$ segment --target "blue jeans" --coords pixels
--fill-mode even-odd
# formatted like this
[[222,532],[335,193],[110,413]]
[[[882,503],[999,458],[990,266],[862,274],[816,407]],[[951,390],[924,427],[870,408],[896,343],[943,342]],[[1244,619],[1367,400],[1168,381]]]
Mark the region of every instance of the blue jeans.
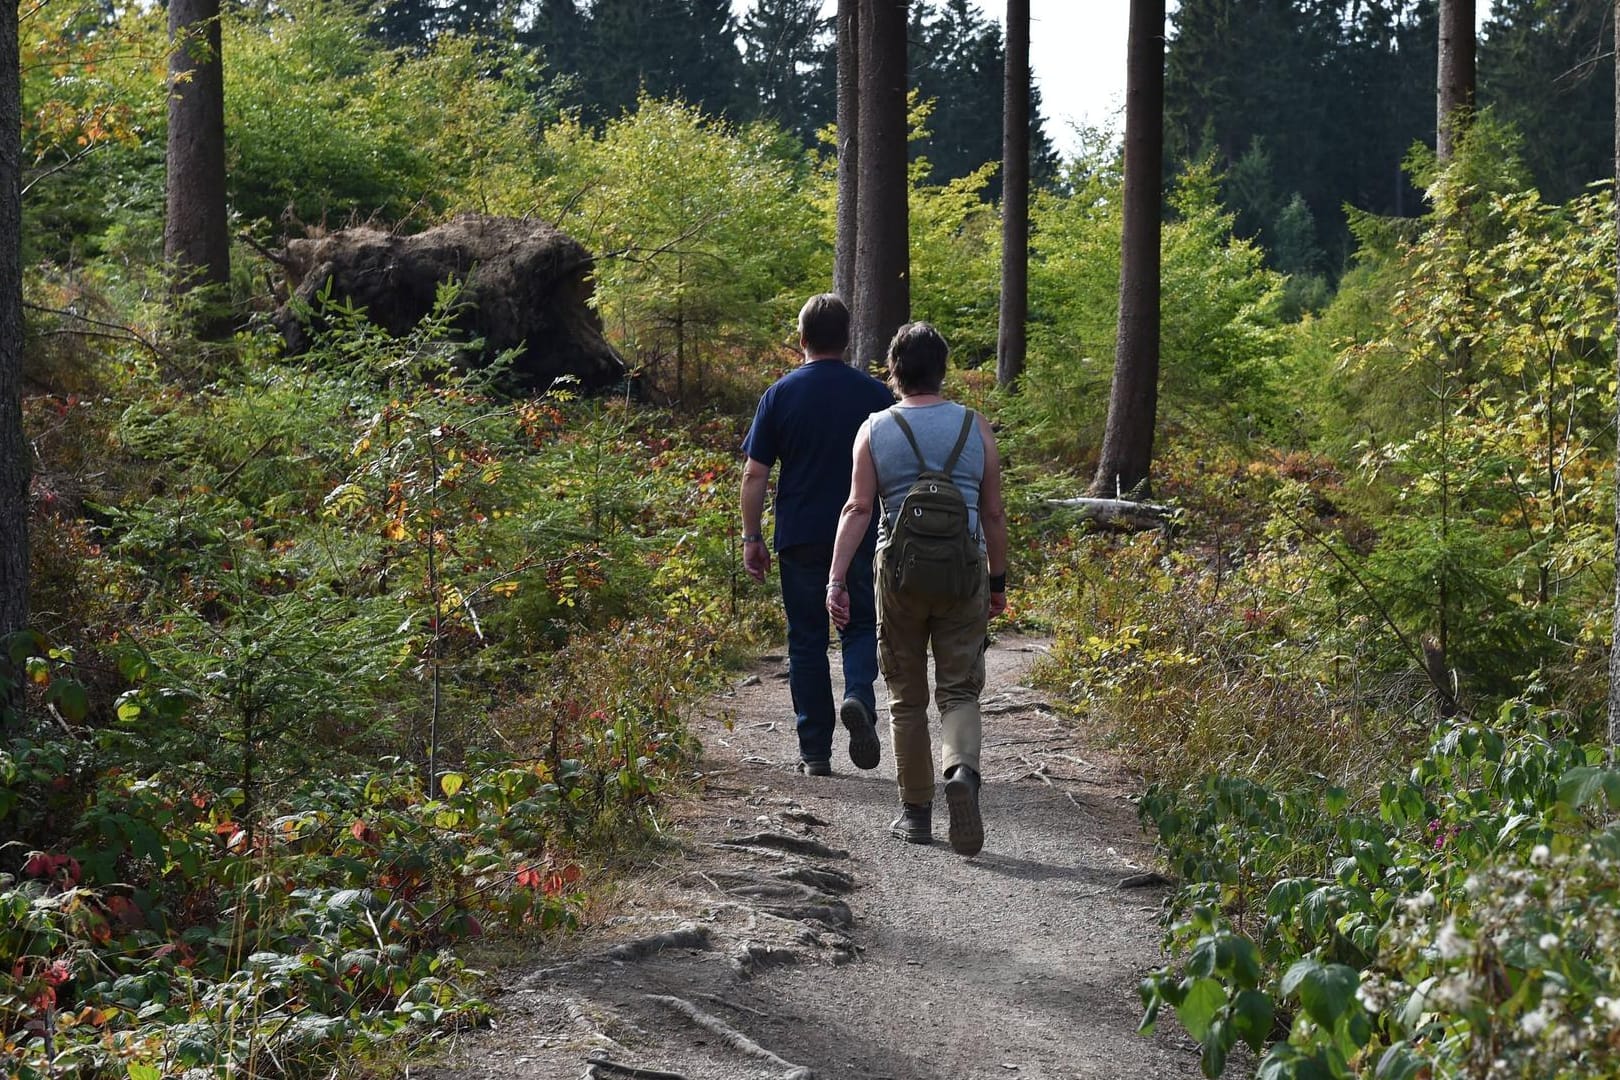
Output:
[[[830,619],[825,606],[826,586],[831,570],[832,544],[806,544],[784,548],[777,554],[788,633],[789,680],[802,761],[830,761],[836,720],[829,665]],[[849,591],[850,621],[840,632],[845,697],[859,699],[875,714],[874,682],[877,676],[876,620],[871,548],[862,546],[844,577]]]

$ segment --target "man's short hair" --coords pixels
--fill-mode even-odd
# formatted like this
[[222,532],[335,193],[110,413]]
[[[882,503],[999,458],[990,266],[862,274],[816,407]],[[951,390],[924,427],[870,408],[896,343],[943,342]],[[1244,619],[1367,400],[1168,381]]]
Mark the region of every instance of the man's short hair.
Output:
[[901,326],[890,343],[887,359],[891,385],[902,394],[918,394],[937,393],[942,387],[947,364],[948,346],[944,338],[930,323],[914,322]]
[[804,347],[812,353],[841,353],[847,348],[849,341],[850,314],[843,300],[834,293],[822,293],[811,297],[800,310],[798,321],[799,331]]

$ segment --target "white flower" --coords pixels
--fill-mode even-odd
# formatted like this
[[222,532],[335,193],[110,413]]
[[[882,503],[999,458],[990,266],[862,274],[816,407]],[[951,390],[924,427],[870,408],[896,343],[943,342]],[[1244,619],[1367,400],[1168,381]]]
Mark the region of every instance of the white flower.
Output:
[[1374,976],[1368,976],[1357,988],[1355,996],[1359,1003],[1369,1012],[1378,1013],[1382,1012],[1386,1003],[1386,996],[1381,981]]
[[1620,999],[1612,999],[1605,997],[1598,997],[1595,1003],[1605,1014],[1611,1023],[1620,1023]]
[[1549,932],[1541,935],[1538,941],[1538,947],[1544,952],[1550,952],[1558,948],[1560,944],[1560,939],[1558,935],[1554,933]]
[[1521,1017],[1520,1026],[1526,1036],[1533,1038],[1540,1035],[1554,1018],[1548,1004],[1545,1002],[1534,1010]]
[[1468,977],[1463,975],[1456,975],[1437,981],[1432,987],[1427,995],[1427,1002],[1431,1003],[1438,1009],[1458,1012],[1467,1008],[1473,999],[1473,986]]
[[1544,844],[1538,844],[1532,850],[1530,857],[1530,862],[1536,866],[1545,866],[1550,862],[1551,856],[1550,850],[1548,846]]
[[1406,904],[1407,910],[1414,914],[1422,913],[1435,905],[1436,897],[1432,890],[1425,890],[1407,899]]
[[1435,943],[1441,957],[1447,960],[1461,959],[1471,954],[1473,944],[1457,930],[1454,919],[1448,918],[1440,931]]

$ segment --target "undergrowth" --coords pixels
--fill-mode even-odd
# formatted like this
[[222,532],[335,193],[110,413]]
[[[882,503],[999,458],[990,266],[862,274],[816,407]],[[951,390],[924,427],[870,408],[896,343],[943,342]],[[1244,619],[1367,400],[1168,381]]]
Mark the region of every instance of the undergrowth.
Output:
[[681,713],[771,622],[770,608],[745,591],[734,538],[734,420],[664,413],[616,400],[579,401],[564,385],[540,400],[508,400],[485,390],[490,373],[462,369],[447,331],[456,293],[446,289],[437,314],[397,340],[332,304],[330,330],[312,353],[291,362],[244,335],[201,386],[130,353],[89,392],[33,398],[30,410],[78,430],[54,444],[95,459],[47,461],[35,521],[39,628],[6,643],[18,678],[0,692],[0,829],[0,1070],[14,1076],[163,1077],[189,1069],[257,1076],[356,1073],[434,1035],[484,1021],[480,975],[452,947],[486,934],[541,935],[567,930],[603,869],[656,837],[656,799],[678,781],[692,748]]

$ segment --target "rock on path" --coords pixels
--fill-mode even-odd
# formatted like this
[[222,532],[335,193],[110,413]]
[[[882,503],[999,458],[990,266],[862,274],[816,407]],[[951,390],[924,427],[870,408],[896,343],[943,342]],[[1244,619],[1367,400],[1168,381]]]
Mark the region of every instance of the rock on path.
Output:
[[897,802],[887,736],[880,768],[867,774],[838,759],[831,779],[798,775],[783,660],[770,656],[694,723],[705,748],[705,793],[676,822],[684,841],[620,897],[606,938],[574,940],[530,971],[509,973],[493,1030],[459,1038],[435,1064],[410,1075],[431,1080],[640,1077],[644,1080],[878,1080],[969,1080],[973,1078],[1153,1080],[1199,1075],[1191,1045],[1169,1020],[1153,1038],[1139,1037],[1136,983],[1160,959],[1158,915],[1163,889],[1120,887],[1146,869],[1151,852],[1136,823],[1128,778],[1023,683],[1042,641],[1005,637],[989,651],[983,772],[986,849],[972,860],[955,856],[944,842],[944,799],[936,802],[936,842],[928,847],[904,844],[885,833]]

